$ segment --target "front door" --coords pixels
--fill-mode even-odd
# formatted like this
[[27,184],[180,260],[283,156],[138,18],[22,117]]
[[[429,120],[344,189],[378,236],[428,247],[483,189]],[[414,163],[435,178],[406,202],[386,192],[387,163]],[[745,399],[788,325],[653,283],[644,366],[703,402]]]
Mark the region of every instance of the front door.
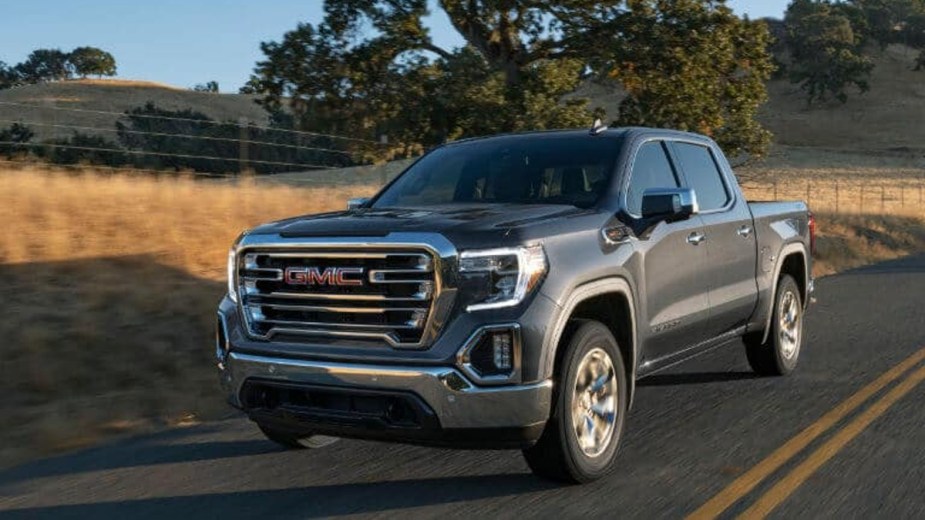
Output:
[[[706,268],[707,252],[702,241],[705,232],[701,218],[696,216],[684,221],[659,224],[634,243],[644,275],[644,279],[636,281],[639,286],[640,323],[641,361],[643,367],[661,359],[666,359],[679,352],[706,339],[709,316],[708,282],[702,275]],[[658,140],[644,142],[636,153],[626,191],[625,211],[633,218],[640,218],[642,195],[647,189],[662,188],[676,188],[680,186],[679,177],[668,156],[666,144]]]

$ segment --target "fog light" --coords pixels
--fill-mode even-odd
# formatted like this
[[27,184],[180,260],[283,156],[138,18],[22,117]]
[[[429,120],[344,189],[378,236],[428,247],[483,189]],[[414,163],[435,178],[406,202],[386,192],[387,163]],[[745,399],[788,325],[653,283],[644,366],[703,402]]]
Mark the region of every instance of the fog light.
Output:
[[519,325],[516,324],[486,326],[470,338],[457,354],[458,365],[469,378],[478,385],[487,384],[509,384],[518,382],[520,377],[521,336]]
[[510,332],[498,332],[492,334],[493,350],[493,360],[495,367],[499,370],[510,370],[512,367],[512,338]]

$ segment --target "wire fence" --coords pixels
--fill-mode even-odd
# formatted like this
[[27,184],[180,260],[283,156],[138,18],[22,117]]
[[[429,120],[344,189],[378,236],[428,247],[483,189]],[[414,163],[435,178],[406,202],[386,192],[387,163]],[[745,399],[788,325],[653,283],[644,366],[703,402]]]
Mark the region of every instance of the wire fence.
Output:
[[919,216],[925,215],[925,177],[917,178],[906,177],[893,179],[879,178],[875,180],[854,178],[844,179],[804,179],[769,181],[747,181],[742,183],[742,189],[750,200],[805,200],[813,211],[821,213],[848,214],[889,214]]
[[[17,124],[25,126],[32,136],[43,134],[41,140],[18,138],[7,131],[0,139],[0,158],[10,159],[27,155],[60,165],[79,164],[140,170],[190,170],[210,176],[252,172],[262,175],[336,169],[370,163],[387,145],[387,139],[379,141],[325,133],[295,130],[245,121],[221,121],[200,117],[182,117],[194,113],[187,110],[164,116],[154,105],[124,112],[57,106],[51,102],[40,104],[0,101],[0,126],[0,132]],[[63,122],[60,113],[79,113],[75,121]]]

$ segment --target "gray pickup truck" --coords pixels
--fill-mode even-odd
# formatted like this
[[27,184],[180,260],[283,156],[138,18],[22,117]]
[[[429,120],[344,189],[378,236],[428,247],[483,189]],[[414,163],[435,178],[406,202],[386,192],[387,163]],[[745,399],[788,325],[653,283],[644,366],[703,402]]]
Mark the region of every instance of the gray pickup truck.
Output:
[[657,129],[597,127],[591,130],[537,132],[472,139],[443,145],[420,158],[371,199],[352,200],[348,210],[288,219],[247,230],[232,247],[228,259],[228,293],[219,306],[215,345],[221,383],[232,405],[244,411],[271,440],[290,448],[318,447],[341,437],[472,448],[521,449],[534,473],[552,479],[583,482],[598,478],[612,467],[638,379],[721,345],[743,345],[751,367],[761,375],[784,375],[794,370],[801,350],[803,315],[813,289],[811,269],[815,221],[803,202],[746,202],[722,150],[706,136]]

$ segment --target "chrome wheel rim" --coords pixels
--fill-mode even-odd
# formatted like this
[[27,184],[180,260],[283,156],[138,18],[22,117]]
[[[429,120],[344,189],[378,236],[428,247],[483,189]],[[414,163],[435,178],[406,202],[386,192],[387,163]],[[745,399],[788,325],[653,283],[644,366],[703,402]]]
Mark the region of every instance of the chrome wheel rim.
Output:
[[795,358],[799,351],[801,335],[801,311],[798,298],[794,292],[788,290],[781,298],[778,311],[779,327],[779,342],[782,356],[788,360]]
[[579,364],[572,396],[571,404],[573,427],[579,447],[585,455],[592,458],[601,455],[609,445],[613,436],[617,410],[618,388],[612,361],[609,354],[601,348],[594,348],[585,355]]

